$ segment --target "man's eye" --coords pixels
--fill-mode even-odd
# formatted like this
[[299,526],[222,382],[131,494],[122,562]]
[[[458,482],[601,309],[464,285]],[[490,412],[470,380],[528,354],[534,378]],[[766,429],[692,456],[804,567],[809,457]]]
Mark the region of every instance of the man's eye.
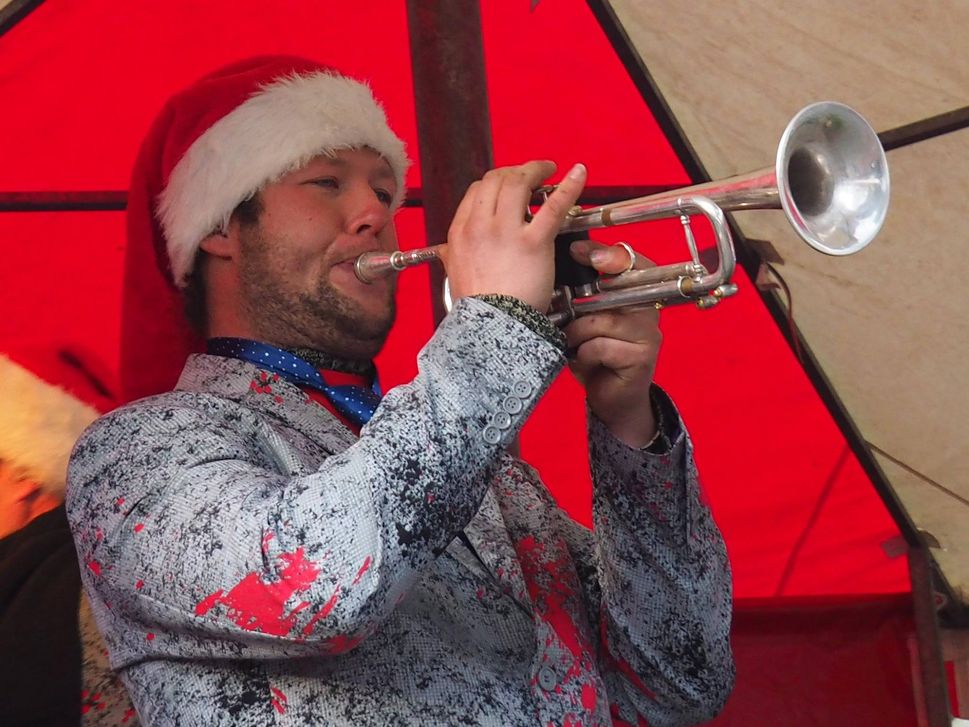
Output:
[[392,205],[394,197],[389,191],[382,189],[374,189],[374,192],[380,202],[388,207]]
[[324,178],[315,179],[311,181],[312,184],[326,188],[333,189],[340,189],[340,184],[338,179],[333,177],[326,177]]

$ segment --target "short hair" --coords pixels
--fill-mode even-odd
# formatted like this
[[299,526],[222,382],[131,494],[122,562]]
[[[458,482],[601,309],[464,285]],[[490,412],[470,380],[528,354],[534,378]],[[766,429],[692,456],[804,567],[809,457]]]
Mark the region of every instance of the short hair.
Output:
[[[207,310],[203,271],[205,260],[206,252],[199,247],[191,272],[187,277],[186,285],[182,292],[184,314],[193,332],[201,336],[206,336]],[[251,228],[257,226],[264,208],[260,193],[256,193],[236,206],[229,219],[236,218],[242,228]]]

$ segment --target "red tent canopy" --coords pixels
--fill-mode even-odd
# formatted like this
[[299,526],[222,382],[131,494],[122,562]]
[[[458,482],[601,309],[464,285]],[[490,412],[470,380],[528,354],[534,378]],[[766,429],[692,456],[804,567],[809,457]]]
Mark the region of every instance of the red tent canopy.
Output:
[[[170,0],[163,4],[46,0],[0,39],[0,201],[11,192],[123,192],[140,139],[165,97],[214,67],[251,55],[281,52],[316,58],[369,81],[416,162],[418,153],[405,5],[400,0],[342,3]],[[706,494],[727,541],[738,599],[787,604],[804,598],[864,604],[873,596],[908,592],[910,587],[898,529],[745,273],[737,271],[740,294],[710,312],[675,308],[663,312],[664,347],[656,379],[673,395],[691,431]],[[481,4],[495,160],[499,165],[546,157],[565,167],[581,160],[590,168],[590,185],[680,185],[690,180],[587,5],[580,0],[544,0],[533,13],[523,1]],[[83,345],[115,372],[118,364],[124,223],[122,211],[0,211],[0,295],[6,315],[0,321],[0,350],[28,339]],[[522,433],[523,455],[537,466],[556,497],[579,521],[590,521],[590,481],[586,460],[584,405],[579,385],[565,372]],[[415,375],[415,355],[433,331],[427,270],[415,270],[401,277],[398,323],[378,363],[385,389]],[[849,654],[834,673],[843,674],[878,657],[882,635],[863,636],[865,616],[840,626],[819,622],[827,653]],[[685,259],[677,223],[669,221],[593,234],[604,241],[628,240],[643,253],[663,263]],[[791,660],[805,651],[772,626],[770,646],[739,640],[738,658]],[[399,237],[404,248],[425,246],[422,209],[406,208],[398,216]],[[721,724],[748,724],[763,696],[745,689],[742,683]],[[895,640],[890,661],[899,662],[874,689],[880,694],[906,689],[905,667]],[[821,675],[805,687],[845,692],[846,677],[838,689]],[[737,628],[761,635],[765,622],[741,619]],[[904,725],[912,705],[903,697],[894,724]],[[420,164],[414,164],[407,183],[421,187]],[[795,608],[792,633],[804,633],[803,618]],[[894,609],[884,622],[908,627]],[[866,724],[863,719],[824,724]],[[816,669],[823,657],[810,657]]]
[[[418,154],[404,4],[388,0],[354,4],[279,2],[121,4],[100,0],[79,3],[45,2],[0,39],[0,90],[6,111],[0,118],[0,192],[124,190],[137,146],[154,113],[169,94],[211,68],[255,53],[285,52],[318,58],[369,80],[416,161]],[[665,342],[657,379],[676,399],[696,441],[698,461],[710,502],[727,539],[739,597],[884,593],[908,590],[905,560],[888,556],[883,546],[899,533],[819,397],[743,272],[736,277],[742,293],[711,312],[672,308],[664,313]],[[689,179],[585,3],[556,0],[529,12],[526,3],[483,3],[482,12],[495,161],[499,164],[549,157],[564,167],[579,159],[590,167],[590,185],[685,185]],[[0,323],[0,345],[28,337],[85,343],[110,366],[117,366],[121,261],[124,248],[122,211],[34,212],[0,213],[0,235],[5,253],[0,285],[7,314]],[[580,520],[589,521],[589,477],[585,463],[584,407],[578,385],[565,373],[523,433],[523,453],[538,466],[555,495]],[[414,355],[432,331],[426,271],[403,275],[400,298],[401,320],[379,362],[385,387],[408,380],[414,373]],[[604,240],[628,239],[649,257],[669,262],[685,256],[674,222],[635,226],[593,235]],[[425,245],[421,209],[405,209],[398,217],[403,247]],[[420,187],[420,164],[414,164],[408,184]]]

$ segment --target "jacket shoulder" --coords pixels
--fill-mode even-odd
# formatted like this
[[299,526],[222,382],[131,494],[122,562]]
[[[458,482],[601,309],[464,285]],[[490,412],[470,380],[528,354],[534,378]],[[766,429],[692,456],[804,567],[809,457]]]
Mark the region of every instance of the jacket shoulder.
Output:
[[75,453],[86,442],[112,436],[119,430],[126,432],[128,437],[135,437],[179,427],[181,422],[189,420],[196,423],[218,423],[226,417],[239,420],[247,409],[237,402],[214,394],[186,391],[173,391],[132,402],[111,411],[98,419],[87,428],[80,438]]
[[72,499],[80,490],[96,481],[119,476],[153,476],[159,469],[193,461],[221,458],[246,458],[248,449],[245,444],[260,428],[257,416],[238,403],[212,394],[178,391],[136,401],[114,410],[96,421],[83,433],[73,450],[68,471],[68,511]]

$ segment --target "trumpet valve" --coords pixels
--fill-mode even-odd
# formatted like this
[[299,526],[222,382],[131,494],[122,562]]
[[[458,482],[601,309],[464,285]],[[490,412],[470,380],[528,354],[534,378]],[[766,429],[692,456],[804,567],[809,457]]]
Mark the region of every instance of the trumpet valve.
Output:
[[696,299],[696,305],[698,309],[705,310],[714,307],[723,299],[736,294],[739,290],[738,286],[732,283],[728,283],[719,286],[707,294]]
[[574,295],[572,290],[567,286],[562,286],[554,290],[547,315],[555,326],[562,327],[575,319],[575,309],[573,305]]
[[597,294],[599,291],[597,284],[595,282],[572,287],[572,298],[582,298],[591,296]]

